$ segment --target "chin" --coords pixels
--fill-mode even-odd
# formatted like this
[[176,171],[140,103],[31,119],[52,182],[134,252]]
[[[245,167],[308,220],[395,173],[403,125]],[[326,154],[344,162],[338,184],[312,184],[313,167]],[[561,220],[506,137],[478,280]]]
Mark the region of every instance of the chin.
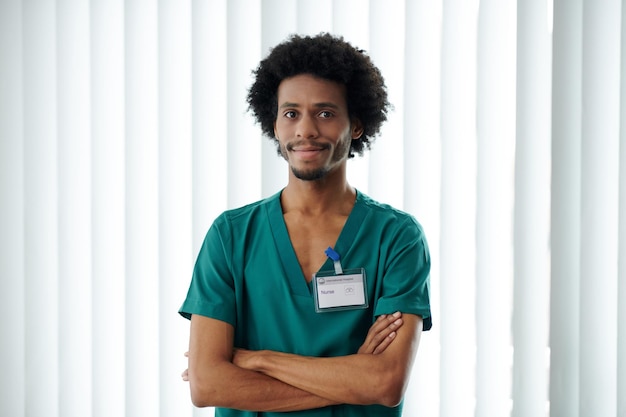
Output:
[[292,167],[291,169],[294,176],[299,179],[305,181],[315,181],[323,178],[328,174],[328,170],[323,168],[314,170],[299,170]]

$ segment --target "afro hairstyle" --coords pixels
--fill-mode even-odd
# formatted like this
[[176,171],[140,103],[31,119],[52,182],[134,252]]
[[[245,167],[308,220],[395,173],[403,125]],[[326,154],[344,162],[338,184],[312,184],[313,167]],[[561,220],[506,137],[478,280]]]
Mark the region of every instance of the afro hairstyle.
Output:
[[362,49],[355,48],[341,37],[336,37],[327,33],[322,33],[316,36],[291,35],[287,40],[275,46],[266,58],[262,60],[254,72],[255,80],[248,92],[247,99],[249,110],[261,127],[263,134],[275,141],[279,155],[278,141],[274,134],[274,126],[278,110],[277,95],[278,87],[283,80],[301,74],[308,74],[345,85],[349,117],[358,119],[363,127],[363,135],[359,138],[351,141],[350,157],[363,154],[364,149],[370,149],[372,143],[380,131],[381,125],[386,121],[390,105],[387,95],[387,89],[380,71]]

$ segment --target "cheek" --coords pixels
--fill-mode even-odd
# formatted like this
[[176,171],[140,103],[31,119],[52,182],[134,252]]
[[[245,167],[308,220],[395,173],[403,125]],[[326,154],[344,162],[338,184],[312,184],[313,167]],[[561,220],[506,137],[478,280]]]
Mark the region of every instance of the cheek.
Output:
[[335,161],[338,161],[343,159],[347,157],[349,154],[350,149],[352,141],[351,137],[349,134],[344,136],[342,140],[337,144],[336,151],[334,157]]
[[284,136],[284,128],[282,124],[277,121],[275,121],[274,124],[274,136],[277,138]]
[[278,148],[281,156],[287,161],[288,161],[288,154],[285,147],[282,143],[278,142]]

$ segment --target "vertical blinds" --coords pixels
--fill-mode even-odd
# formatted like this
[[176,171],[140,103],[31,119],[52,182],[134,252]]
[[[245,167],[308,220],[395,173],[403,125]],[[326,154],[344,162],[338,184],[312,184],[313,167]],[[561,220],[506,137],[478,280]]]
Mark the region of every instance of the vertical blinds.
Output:
[[624,27],[625,10],[619,0],[406,0],[302,0],[286,2],[274,0],[5,0],[0,3],[0,333],[0,416],[149,416],[212,415],[213,411],[192,408],[186,384],[180,381],[188,339],[188,323],[176,314],[187,288],[196,253],[211,221],[222,211],[275,193],[286,183],[286,165],[246,112],[245,97],[252,71],[271,47],[292,33],[332,32],[368,51],[385,76],[394,110],[370,153],[349,162],[349,181],[363,192],[415,215],[427,231],[433,262],[431,281],[435,327],[422,340],[405,403],[405,416],[459,417],[626,416],[626,177]]

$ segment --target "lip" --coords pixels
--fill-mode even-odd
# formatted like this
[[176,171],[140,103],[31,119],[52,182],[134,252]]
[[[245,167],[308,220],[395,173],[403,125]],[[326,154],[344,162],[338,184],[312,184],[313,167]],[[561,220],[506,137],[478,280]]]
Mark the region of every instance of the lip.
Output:
[[317,157],[322,153],[330,149],[330,146],[321,143],[298,141],[300,142],[289,144],[286,147],[288,152],[298,159],[307,160],[315,159]]
[[299,148],[295,148],[290,151],[297,158],[303,160],[311,160],[317,158],[320,154],[326,150],[325,148],[313,147],[303,147]]
[[326,148],[322,147],[312,147],[308,146],[310,147],[295,147],[291,149],[294,152],[313,152],[322,151]]
[[289,151],[320,151],[329,148],[329,146],[325,144],[317,142],[309,141],[299,141],[292,143],[285,145]]

